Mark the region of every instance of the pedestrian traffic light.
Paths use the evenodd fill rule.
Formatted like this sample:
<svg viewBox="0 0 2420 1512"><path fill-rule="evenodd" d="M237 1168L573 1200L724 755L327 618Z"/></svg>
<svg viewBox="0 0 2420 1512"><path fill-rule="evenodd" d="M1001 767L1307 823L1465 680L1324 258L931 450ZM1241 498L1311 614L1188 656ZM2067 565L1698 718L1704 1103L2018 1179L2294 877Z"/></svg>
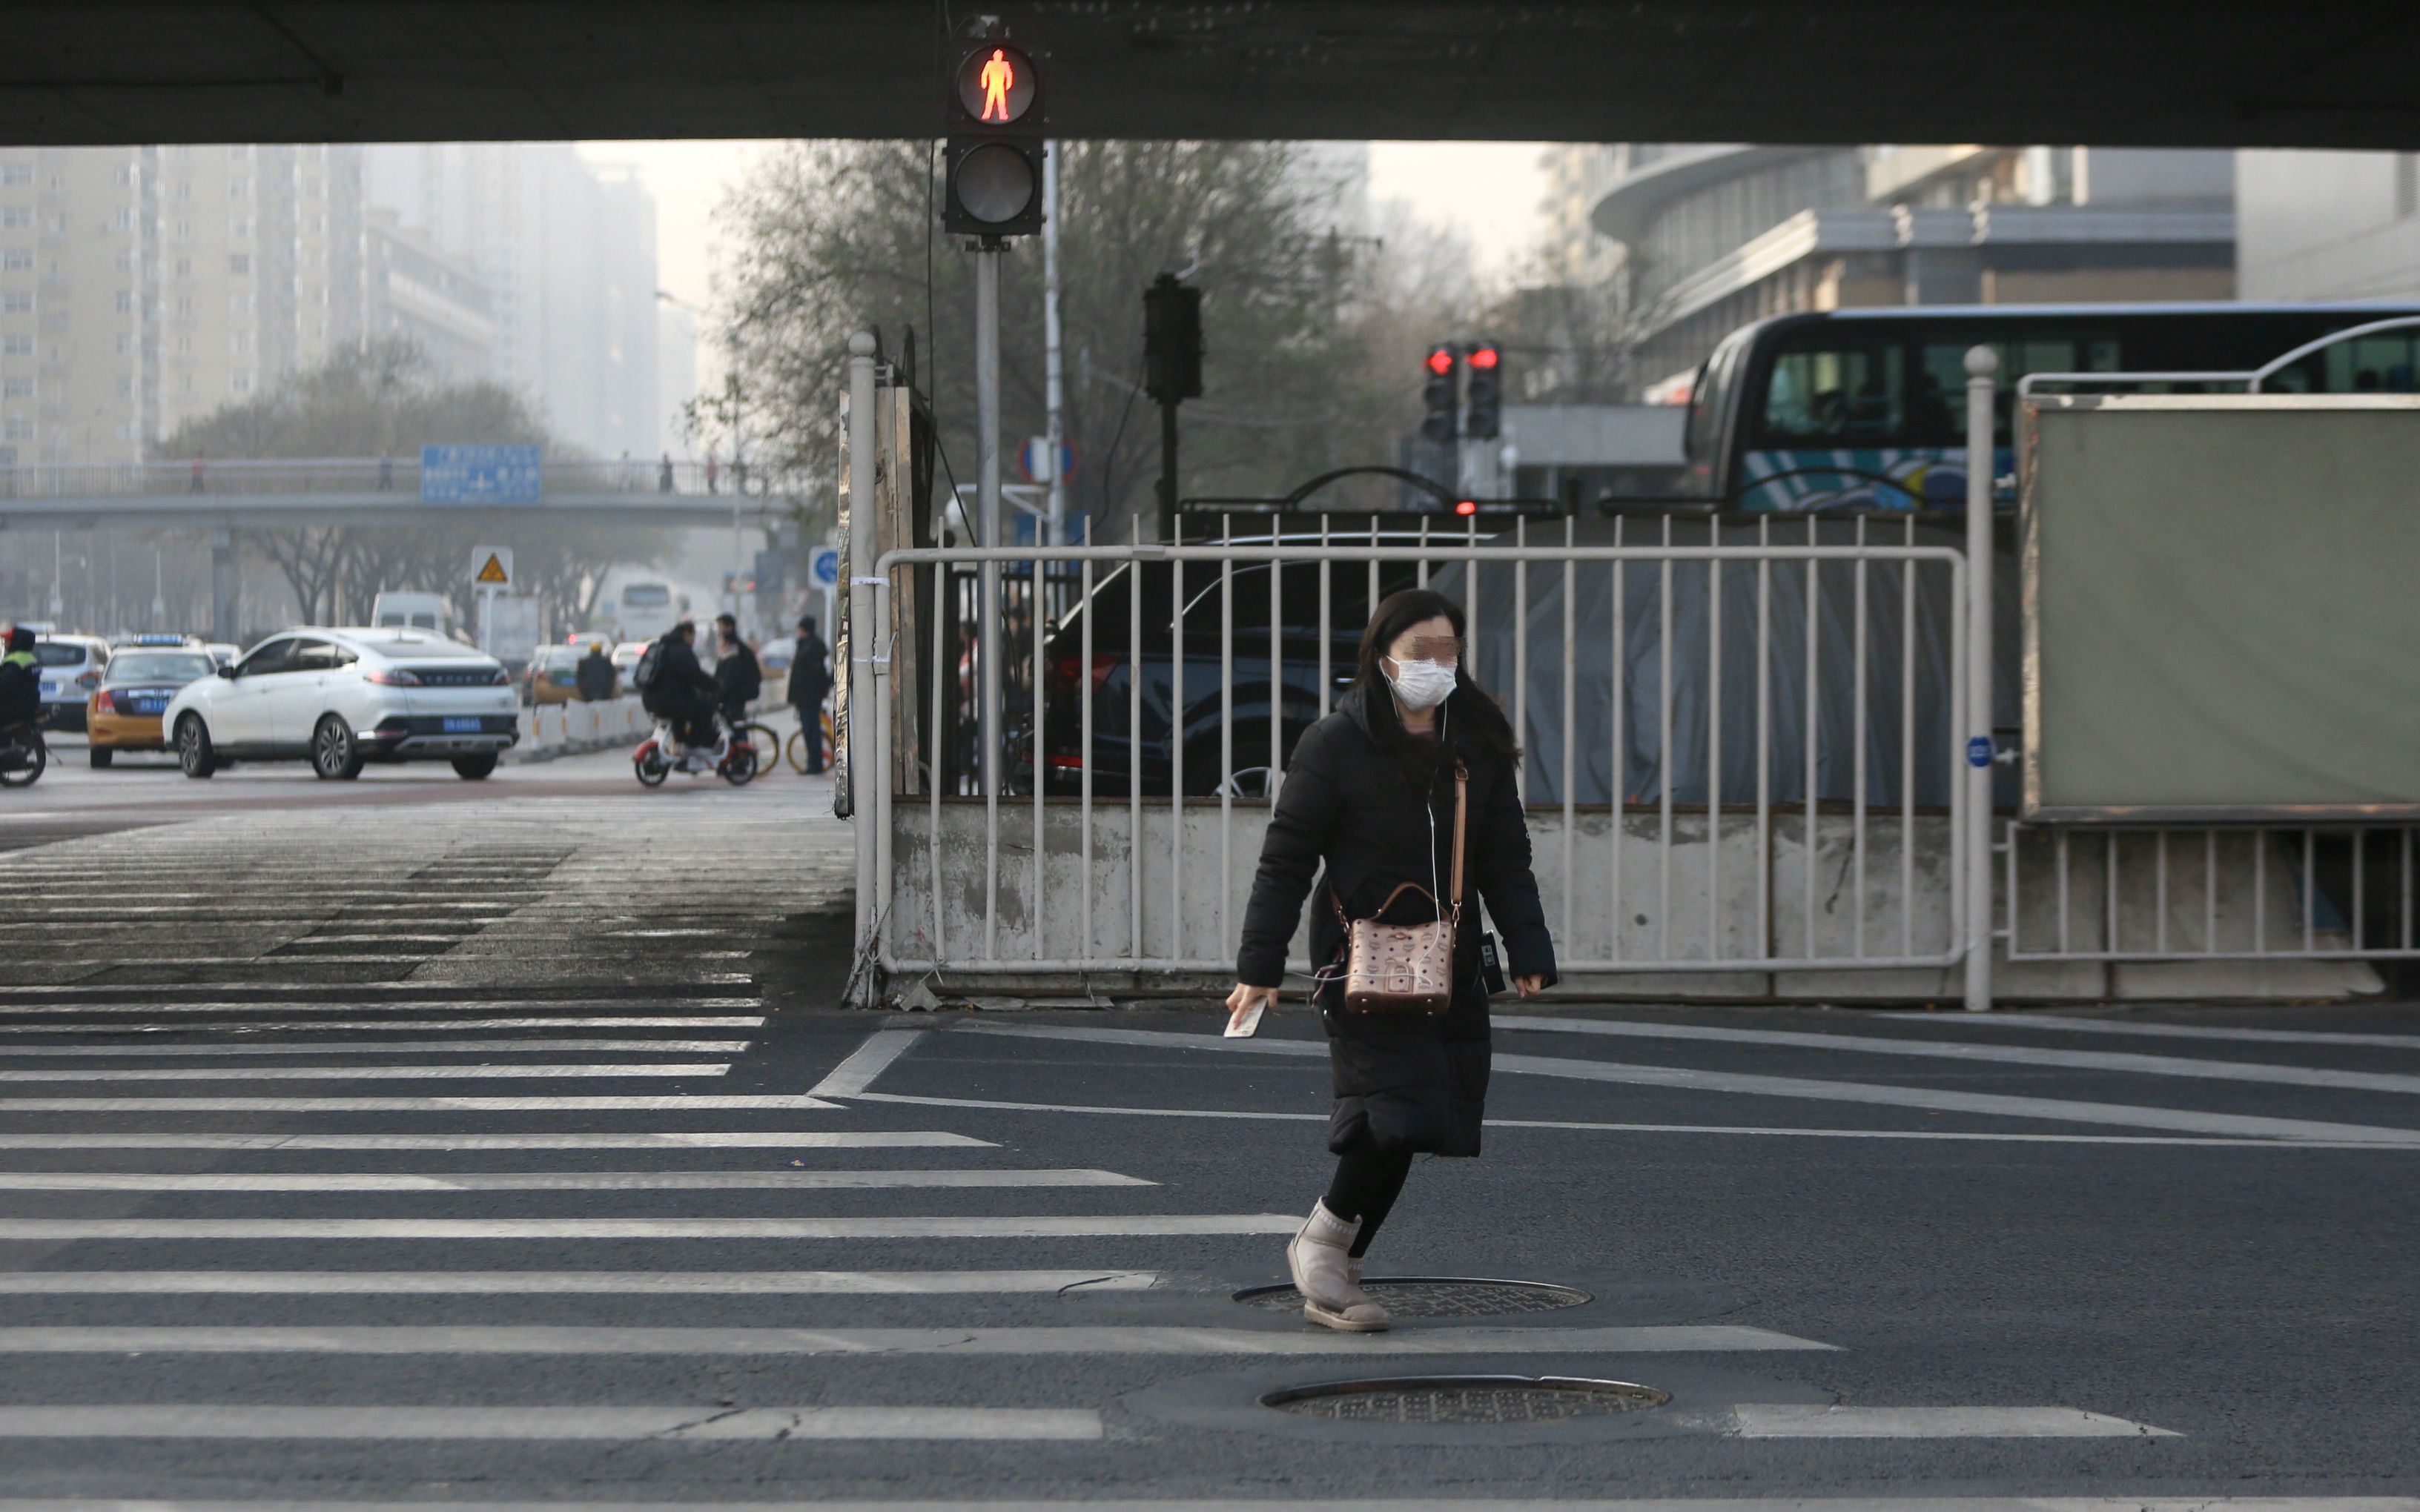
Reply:
<svg viewBox="0 0 2420 1512"><path fill-rule="evenodd" d="M1162 273L1145 289L1145 390L1156 402L1170 404L1202 395L1202 346L1200 289L1181 284L1174 274Z"/></svg>
<svg viewBox="0 0 2420 1512"><path fill-rule="evenodd" d="M1459 358L1455 347L1441 344L1432 347L1423 361L1428 375L1424 390L1426 414L1420 428L1421 434L1432 440L1450 443L1456 440L1460 432L1458 378Z"/></svg>
<svg viewBox="0 0 2420 1512"><path fill-rule="evenodd" d="M1501 348L1495 342L1482 342L1471 345L1466 359L1469 371L1464 433L1470 439L1494 440L1501 433Z"/></svg>
<svg viewBox="0 0 2420 1512"><path fill-rule="evenodd" d="M995 26L981 36L959 39L954 45L954 62L946 82L945 115L948 124L944 223L946 231L992 238L1033 234L1042 225L1042 166L1045 153L1042 78L1029 53L1008 41Z"/></svg>

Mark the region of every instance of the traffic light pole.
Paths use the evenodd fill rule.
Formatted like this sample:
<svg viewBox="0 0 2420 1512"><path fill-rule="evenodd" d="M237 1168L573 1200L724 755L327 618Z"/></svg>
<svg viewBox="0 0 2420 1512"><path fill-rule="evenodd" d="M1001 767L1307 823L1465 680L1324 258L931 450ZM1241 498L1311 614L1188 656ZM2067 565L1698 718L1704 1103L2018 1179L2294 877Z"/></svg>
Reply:
<svg viewBox="0 0 2420 1512"><path fill-rule="evenodd" d="M976 301L975 378L977 407L977 467L980 545L988 548L1007 546L1001 528L1000 266L1004 250L997 240L987 240L976 249L975 285ZM980 568L980 613L977 650L981 674L980 765L984 795L996 802L1002 792L1000 770L1001 740L1001 674L1005 629L1001 609L999 563L986 560Z"/></svg>
<svg viewBox="0 0 2420 1512"><path fill-rule="evenodd" d="M1058 154L1048 153L1043 162L1043 225L1046 383L1045 466L1048 486L1047 502L1048 538L1045 544L1056 547L1067 545L1066 493L1063 461L1064 414L1063 347L1059 276Z"/></svg>
<svg viewBox="0 0 2420 1512"><path fill-rule="evenodd" d="M1161 473L1158 483L1161 540L1171 543L1178 541L1178 404L1172 400L1163 400L1159 405L1161 420Z"/></svg>

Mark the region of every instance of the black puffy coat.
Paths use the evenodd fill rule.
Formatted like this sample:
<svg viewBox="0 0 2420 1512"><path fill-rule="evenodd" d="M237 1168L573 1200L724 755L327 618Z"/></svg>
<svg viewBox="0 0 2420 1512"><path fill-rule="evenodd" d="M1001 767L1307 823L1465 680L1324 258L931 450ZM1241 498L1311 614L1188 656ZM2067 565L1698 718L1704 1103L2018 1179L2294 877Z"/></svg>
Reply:
<svg viewBox="0 0 2420 1512"><path fill-rule="evenodd" d="M1489 1066L1489 1022L1480 966L1479 902L1505 938L1509 975L1555 977L1554 954L1533 873L1524 815L1510 762L1453 733L1452 707L1471 694L1457 692L1446 706L1446 737L1468 770L1465 903L1455 953L1456 984L1448 1012L1439 1016L1363 1014L1343 1008L1341 982L1322 987L1317 997L1329 1041L1336 1102L1328 1141L1333 1151L1409 1149L1454 1156L1478 1154ZM1451 763L1444 764L1425 799L1372 729L1362 689L1347 691L1335 713L1305 731L1287 767L1244 919L1237 976L1247 985L1279 986L1306 896L1311 897L1311 958L1319 966L1338 960L1344 935L1330 892L1351 918L1368 918L1402 881L1450 893L1454 793ZM1393 922L1430 918L1425 902L1408 893L1388 917Z"/></svg>
<svg viewBox="0 0 2420 1512"><path fill-rule="evenodd" d="M808 631L798 638L788 676L787 702L795 707L803 709L819 706L832 687L832 677L828 665L829 650L817 635Z"/></svg>

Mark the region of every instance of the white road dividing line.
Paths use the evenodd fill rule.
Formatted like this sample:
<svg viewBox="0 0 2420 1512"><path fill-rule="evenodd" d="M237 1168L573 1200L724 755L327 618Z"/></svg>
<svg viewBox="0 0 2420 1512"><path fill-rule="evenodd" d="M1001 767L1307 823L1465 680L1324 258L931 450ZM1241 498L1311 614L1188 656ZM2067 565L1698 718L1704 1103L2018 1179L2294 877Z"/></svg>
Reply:
<svg viewBox="0 0 2420 1512"><path fill-rule="evenodd" d="M593 998L465 1000L423 997L381 1000L375 995L384 984L338 987L325 982L302 986L265 986L263 992L302 991L349 994L345 1002L264 1002L259 998L150 1002L28 1004L0 1008L6 1014L114 1014L146 1018L160 1014L216 1013L360 1014L369 1011L521 1012L544 1010L563 1011L550 1022L570 1023L590 1015L643 1010L659 1014L691 1008L706 1011L762 1011L762 998L712 996L693 999L675 995L651 1000ZM123 994L129 990L122 984L95 987L70 984L52 987L0 987L0 994ZM225 993L225 984L210 984L201 988L166 987L145 990L167 993L195 990Z"/></svg>
<svg viewBox="0 0 2420 1512"><path fill-rule="evenodd" d="M222 1057L250 1056L351 1056L405 1054L427 1055L614 1053L673 1055L733 1056L744 1053L752 1042L746 1040L498 1040L366 1042L272 1041L161 1045L14 1045L1 1053L8 1057L70 1057L91 1058L120 1057Z"/></svg>
<svg viewBox="0 0 2420 1512"><path fill-rule="evenodd" d="M2334 1141L2365 1145L2420 1146L2420 1130L1895 1086L1517 1055L1495 1055L1495 1072L1682 1089L1862 1103L1984 1115L2297 1141ZM1080 1027L962 1024L954 1031L1068 1040L1157 1048L1183 1047L1218 1052L1324 1057L1325 1045L1300 1041L1230 1040L1204 1034Z"/></svg>
<svg viewBox="0 0 2420 1512"><path fill-rule="evenodd" d="M523 1191L660 1191L759 1190L828 1191L932 1188L970 1189L1140 1187L1158 1184L1099 1168L985 1169L841 1169L837 1170L404 1173L348 1172L271 1173L50 1172L0 1171L0 1191L484 1193Z"/></svg>
<svg viewBox="0 0 2420 1512"><path fill-rule="evenodd" d="M1158 1272L1036 1271L844 1272L840 1271L748 1272L139 1272L133 1271L0 1272L0 1295L537 1295L570 1294L726 1295L963 1295L1146 1290L1158 1284Z"/></svg>
<svg viewBox="0 0 2420 1512"><path fill-rule="evenodd" d="M0 1439L141 1439L352 1442L501 1441L887 1441L1081 1442L1103 1437L1101 1416L1093 1410L1010 1408L852 1406L724 1409L688 1405L660 1407L263 1407L127 1405L0 1407Z"/></svg>
<svg viewBox="0 0 2420 1512"><path fill-rule="evenodd" d="M2420 1496L2056 1496L2018 1494L1980 1496L1694 1498L1521 1500L1474 1498L1149 1500L1134 1498L1046 1500L705 1502L468 1502L212 1501L146 1498L138 1502L77 1500L0 1500L0 1512L263 1512L264 1504L277 1512L2420 1512Z"/></svg>
<svg viewBox="0 0 2420 1512"><path fill-rule="evenodd" d="M256 994L327 995L339 992L349 995L370 995L396 984L358 984L319 981L269 981L147 986L140 990L163 995L182 991L225 993L235 987ZM0 995L124 995L131 989L123 982L107 983L0 984ZM682 973L677 981L659 984L670 994L682 986L752 984L750 974L734 972ZM520 1006L615 1007L615 1000L568 999L535 1000ZM341 1007L355 1011L366 1007L390 1006L372 996L365 995ZM431 1008L457 1008L467 1006L458 1001L420 1000L411 1006ZM287 957L266 963L247 960L244 964L306 964L317 958ZM174 1011L163 1005L144 1004L123 1010L127 1011ZM594 991L604 983L593 979L566 985ZM408 984L413 991L425 992L433 983L424 979ZM126 964L121 957L97 964L116 967ZM441 964L427 957L412 956L396 959ZM760 998L728 1006L760 1007ZM235 1006L256 1009L263 1005L256 1000ZM613 985L651 985L644 982L616 981ZM548 959L574 959L569 956L554 956Z"/></svg>
<svg viewBox="0 0 2420 1512"><path fill-rule="evenodd" d="M129 1069L62 1068L39 1070L0 1070L0 1082L154 1082L207 1080L312 1080L602 1079L722 1076L731 1069L727 1062L679 1063L484 1065L367 1066L308 1067L291 1066Z"/></svg>
<svg viewBox="0 0 2420 1512"><path fill-rule="evenodd" d="M2177 1432L2129 1420L2063 1407L1870 1407L1813 1404L1742 1404L1731 1409L1738 1437L1762 1439L2181 1438Z"/></svg>
<svg viewBox="0 0 2420 1512"><path fill-rule="evenodd" d="M48 1219L0 1218L0 1242L94 1240L516 1241L541 1240L861 1240L1176 1237L1292 1235L1302 1227L1298 1215L1227 1214L831 1217L822 1218L522 1218L510 1219L288 1218L194 1219L159 1218Z"/></svg>
<svg viewBox="0 0 2420 1512"><path fill-rule="evenodd" d="M809 1091L813 1095L845 1099L868 1089L878 1076L915 1044L919 1037L926 1031L914 1029L878 1029Z"/></svg>
<svg viewBox="0 0 2420 1512"><path fill-rule="evenodd" d="M2223 1061L2134 1053L2068 1050L2026 1046L1920 1041L1857 1034L1737 1029L1705 1026L1520 1015L1496 1015L1493 1024L1506 1029L1667 1040L1776 1045L1824 1051L2011 1064L2404 1094L2420 1094L2420 1075L2356 1072Z"/></svg>
<svg viewBox="0 0 2420 1512"><path fill-rule="evenodd" d="M801 1094L702 1094L656 1096L629 1095L504 1097L56 1097L0 1098L0 1114L30 1112L95 1113L209 1112L267 1113L392 1112L651 1111L768 1110L838 1110L844 1105Z"/></svg>
<svg viewBox="0 0 2420 1512"><path fill-rule="evenodd" d="M410 1032L530 1029L578 1030L675 1028L692 1030L761 1028L767 1021L763 1015L642 1016L608 1017L567 1015L550 1018L484 1018L427 1020L336 1019L332 1020L236 1019L172 1026L94 1024L0 1025L0 1034L60 1036L79 1034L91 1035L247 1033L273 1030ZM87 1012L91 1010L77 1008L64 1011ZM29 1010L16 1009L0 1011L25 1012Z"/></svg>
<svg viewBox="0 0 2420 1512"><path fill-rule="evenodd" d="M261 1151L292 1150L463 1150L768 1149L800 1149L935 1148L998 1148L994 1142L941 1132L881 1132L717 1131L644 1133L378 1134L173 1133L0 1134L0 1149L165 1149Z"/></svg>
<svg viewBox="0 0 2420 1512"><path fill-rule="evenodd" d="M2180 1135L2139 1135L1923 1130L1905 1131L1496 1119L1487 1119L1486 1129L1817 1138L2133 1146L2324 1150L2351 1149L2420 1149L2420 1144ZM985 1110L1167 1118L1327 1122L1327 1114L1044 1103L865 1092L852 1100Z"/></svg>
<svg viewBox="0 0 2420 1512"><path fill-rule="evenodd" d="M2420 1051L2420 1034L2383 1034L2307 1030L2288 1030L2155 1023L2131 1020L2072 1017L2058 1014L1996 1011L1969 1018L1922 1012L1885 1011L1874 1016L1884 1019L1965 1028L2010 1027L2134 1036L2267 1043L2379 1047Z"/></svg>
<svg viewBox="0 0 2420 1512"><path fill-rule="evenodd" d="M726 1356L946 1355L990 1356L1143 1355L1147 1356L1518 1355L1829 1350L1835 1347L1752 1326L1705 1324L1586 1328L1453 1327L1351 1335L1326 1331L1155 1326L806 1329L501 1326L478 1325L387 1326L0 1327L0 1354L180 1353L247 1354L554 1356L646 1355Z"/></svg>

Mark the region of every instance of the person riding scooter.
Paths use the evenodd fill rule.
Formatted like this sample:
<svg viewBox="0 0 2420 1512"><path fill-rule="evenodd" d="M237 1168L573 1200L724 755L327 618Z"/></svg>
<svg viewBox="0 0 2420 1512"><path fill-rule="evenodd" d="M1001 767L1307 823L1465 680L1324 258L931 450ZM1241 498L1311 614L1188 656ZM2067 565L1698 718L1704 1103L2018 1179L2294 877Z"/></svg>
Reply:
<svg viewBox="0 0 2420 1512"><path fill-rule="evenodd" d="M8 733L15 727L36 721L41 714L39 676L34 654L36 636L31 628L14 625L8 633L5 655L0 655L0 733Z"/></svg>
<svg viewBox="0 0 2420 1512"><path fill-rule="evenodd" d="M647 649L635 677L643 695L643 705L648 713L672 724L675 736L685 748L684 764L691 753L711 749L711 760L719 764L723 753L722 735L715 729L715 678L705 671L694 653L695 624L685 619Z"/></svg>

